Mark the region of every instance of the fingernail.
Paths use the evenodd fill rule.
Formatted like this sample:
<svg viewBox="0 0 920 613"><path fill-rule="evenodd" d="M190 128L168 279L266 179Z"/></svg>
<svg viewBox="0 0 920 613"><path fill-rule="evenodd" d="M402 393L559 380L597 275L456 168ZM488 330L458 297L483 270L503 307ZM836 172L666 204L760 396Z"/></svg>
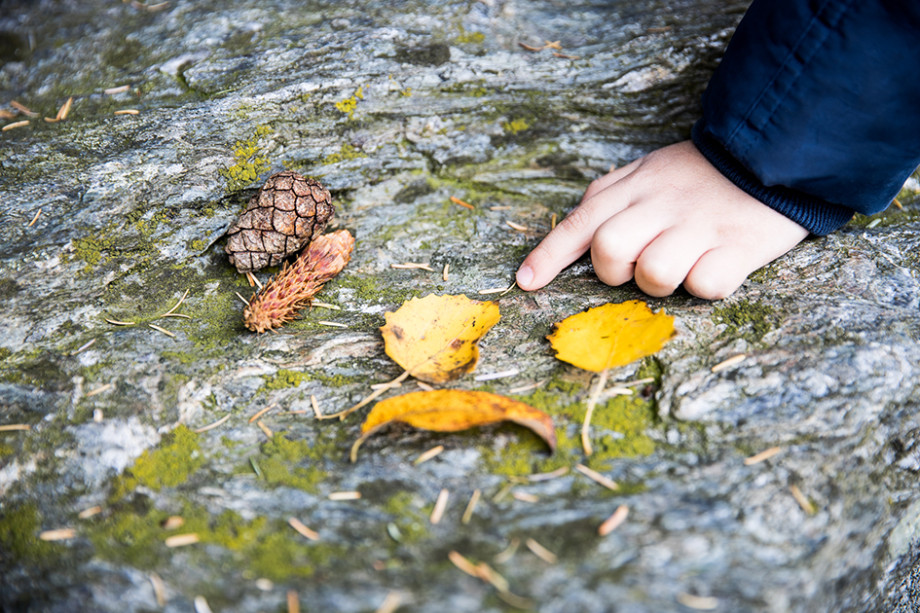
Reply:
<svg viewBox="0 0 920 613"><path fill-rule="evenodd" d="M516 274L516 279L517 283L520 287L525 288L530 285L534 277L534 273L530 266L525 264L520 267Z"/></svg>

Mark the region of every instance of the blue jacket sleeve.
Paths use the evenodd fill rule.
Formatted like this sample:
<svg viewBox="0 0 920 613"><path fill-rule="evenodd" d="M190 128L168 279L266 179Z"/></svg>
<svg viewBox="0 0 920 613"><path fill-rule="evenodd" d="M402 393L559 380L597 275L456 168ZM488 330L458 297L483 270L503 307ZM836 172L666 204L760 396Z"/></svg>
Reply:
<svg viewBox="0 0 920 613"><path fill-rule="evenodd" d="M826 234L844 225L855 212L871 214L885 209L920 162L920 2L912 0L755 0L739 25L703 97L703 116L693 129L693 141L708 160L744 191L816 234Z"/></svg>

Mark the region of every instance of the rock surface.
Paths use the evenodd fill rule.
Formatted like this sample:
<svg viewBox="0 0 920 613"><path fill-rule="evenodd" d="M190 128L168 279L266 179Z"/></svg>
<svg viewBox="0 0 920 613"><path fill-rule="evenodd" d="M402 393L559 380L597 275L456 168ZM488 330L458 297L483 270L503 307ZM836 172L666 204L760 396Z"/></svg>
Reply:
<svg viewBox="0 0 920 613"><path fill-rule="evenodd" d="M553 323L588 306L643 297L634 286L611 289L594 280L588 262L577 263L544 291L498 295L503 319L483 341L480 366L454 386L511 394L555 415L561 446L552 458L529 432L510 426L446 435L396 429L366 442L355 465L346 459L362 414L343 421L314 419L312 397L326 414L346 408L401 370L385 356L379 331L384 314L412 296L507 287L523 255L576 201L590 178L689 133L700 93L746 3L709 0L621 2L518 0L419 2L176 2L37 1L5 3L0 22L0 102L18 101L39 115L0 136L0 319L0 426L29 425L30 429L0 431L0 608L12 611L279 611L298 598L303 610L372 611L397 602L399 610L499 611L525 605L539 611L916 611L920 603L920 421L919 202L915 180L902 193L903 208L856 220L836 235L809 241L755 275L729 300L710 304L682 294L649 303L674 315L680 335L653 358L611 374L621 384L650 376L632 396L605 400L593 419L596 455L584 459L577 438L591 377L554 359L545 338ZM338 224L358 237L354 259L318 298L340 309L316 308L276 334L256 336L242 327L240 298L253 290L225 259L223 233L269 174L287 169L320 179L334 194ZM496 569L520 601L457 569L448 559L451 550ZM596 527L622 504L629 508L628 521L604 538ZM581 461L621 484L610 492L573 469ZM444 519L432 525L428 517L442 488L450 492ZM293 516L320 534L313 542L290 527ZM73 528L72 539L44 541L45 530ZM460 521L475 490L483 495L468 524ZM710 367L742 352L747 359L715 374ZM774 446L780 453L755 465L743 459ZM406 261L429 263L434 272L390 268ZM444 453L416 466L419 454L440 444ZM196 534L198 543L168 547L181 534ZM51 119L71 96L72 108L63 122ZM545 481L527 477L563 468L569 472ZM360 491L358 500L329 500L340 491ZM510 371L516 374L486 382L475 375ZM533 554L532 538L556 556ZM452 195L476 206L472 211L450 202ZM191 318L163 317L189 291L175 312Z"/></svg>

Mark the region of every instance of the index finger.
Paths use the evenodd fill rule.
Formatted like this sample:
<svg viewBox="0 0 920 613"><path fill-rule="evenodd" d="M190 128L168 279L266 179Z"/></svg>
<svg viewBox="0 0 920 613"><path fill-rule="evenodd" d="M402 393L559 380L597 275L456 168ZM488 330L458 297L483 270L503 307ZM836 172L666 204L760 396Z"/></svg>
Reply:
<svg viewBox="0 0 920 613"><path fill-rule="evenodd" d="M518 286L527 291L535 290L543 287L555 278L560 271L583 255L589 248L595 232L602 223L626 207L628 200L616 181L608 182L601 190L596 190L566 216L531 252L525 259L517 272L516 279Z"/></svg>

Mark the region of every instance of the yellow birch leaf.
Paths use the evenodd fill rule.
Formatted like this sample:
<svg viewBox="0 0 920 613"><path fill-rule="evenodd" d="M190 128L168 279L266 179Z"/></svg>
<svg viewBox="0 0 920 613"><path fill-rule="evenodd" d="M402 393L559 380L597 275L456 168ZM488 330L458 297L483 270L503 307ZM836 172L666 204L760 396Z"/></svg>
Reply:
<svg viewBox="0 0 920 613"><path fill-rule="evenodd" d="M675 334L672 317L661 311L654 314L644 302L634 300L618 304L608 303L571 316L556 324L554 332L547 337L555 350L557 358L583 369L597 372L627 364L658 351Z"/></svg>
<svg viewBox="0 0 920 613"><path fill-rule="evenodd" d="M552 420L549 415L522 402L488 392L456 390L435 390L433 391L413 392L381 401L372 408L361 428L362 436L353 444L351 456L353 462L356 458L358 447L370 436L393 422L401 422L422 429L440 432L454 432L474 427L493 424L503 421L511 421L529 428L546 441L552 452L556 445L556 436Z"/></svg>
<svg viewBox="0 0 920 613"><path fill-rule="evenodd" d="M406 302L397 311L385 313L386 323L381 329L387 354L413 376L423 381L438 384L449 381L473 370L478 360L478 342L500 318L499 309L497 302L483 302L472 300L462 295L429 295L422 298L414 298Z"/></svg>

